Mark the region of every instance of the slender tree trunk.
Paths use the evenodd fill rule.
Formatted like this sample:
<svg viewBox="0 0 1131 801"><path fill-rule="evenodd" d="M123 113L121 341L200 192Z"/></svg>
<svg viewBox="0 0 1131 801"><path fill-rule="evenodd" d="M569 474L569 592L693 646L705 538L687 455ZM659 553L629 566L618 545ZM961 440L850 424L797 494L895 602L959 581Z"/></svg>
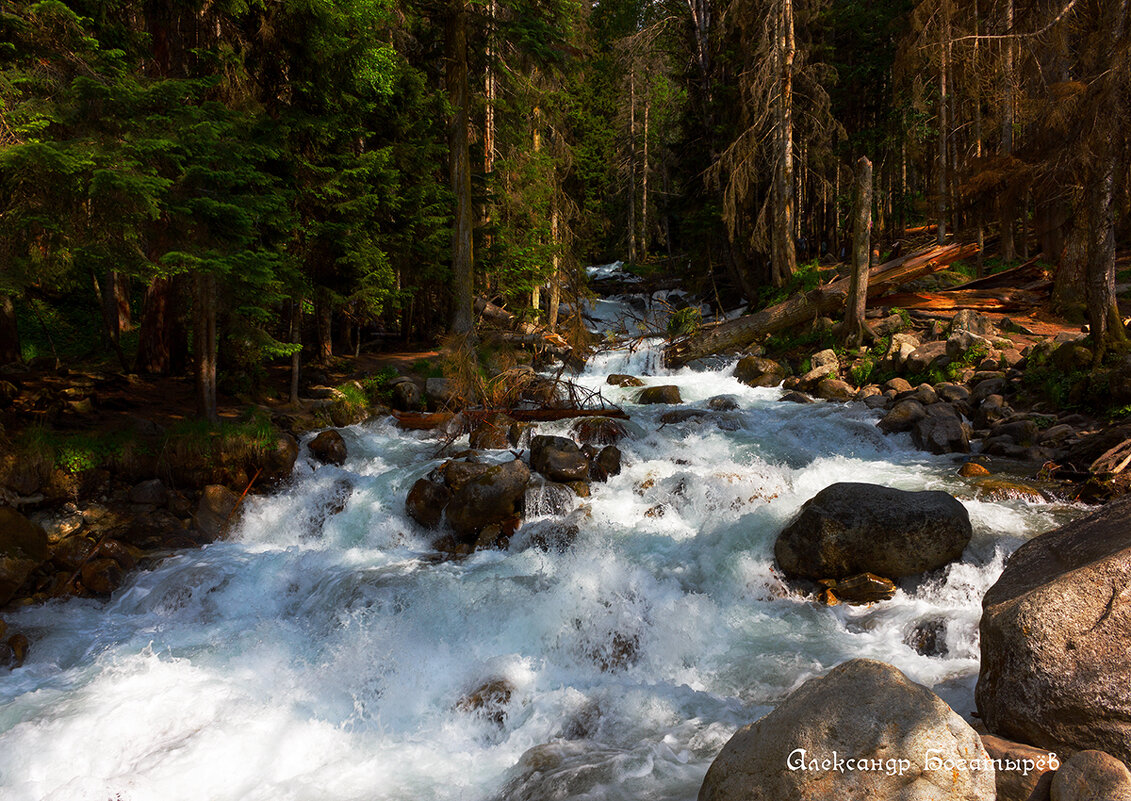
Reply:
<svg viewBox="0 0 1131 801"><path fill-rule="evenodd" d="M472 309L474 276L471 170L469 148L469 101L467 43L467 11L466 0L449 0L449 6L446 33L446 80L448 96L452 109L448 132L450 181L455 201L452 250L453 294L453 311L451 329L454 334L470 334L474 330Z"/></svg>
<svg viewBox="0 0 1131 801"><path fill-rule="evenodd" d="M129 298L129 291L128 280L126 276L116 271L107 271L101 284L101 298L103 306L103 315L107 328L107 334L113 342L119 342L121 334L130 330L132 326Z"/></svg>
<svg viewBox="0 0 1131 801"><path fill-rule="evenodd" d="M301 349L303 322L302 297L292 302L291 315L291 342L299 347L292 353L289 401L292 407L297 407L299 403L299 390L301 359Z"/></svg>
<svg viewBox="0 0 1131 801"><path fill-rule="evenodd" d="M198 413L213 425L219 423L217 400L217 361L218 351L217 328L217 289L215 276L210 273L202 272L196 275L196 294L194 308L194 351L196 362L196 378Z"/></svg>
<svg viewBox="0 0 1131 801"><path fill-rule="evenodd" d="M533 150L535 154L540 154L542 145L541 126L541 109L537 105L533 110L532 118L533 122ZM537 276L534 284L531 290L531 307L540 313L541 307L541 292L542 286L541 277Z"/></svg>
<svg viewBox="0 0 1131 801"><path fill-rule="evenodd" d="M629 162L628 232L628 240L629 262L637 262L636 213L636 106L635 75L634 69L630 69Z"/></svg>
<svg viewBox="0 0 1131 801"><path fill-rule="evenodd" d="M330 363L333 357L333 307L328 290L318 289L315 296L315 320L317 332L318 346L317 360L319 364L326 365Z"/></svg>
<svg viewBox="0 0 1131 801"><path fill-rule="evenodd" d="M15 307L10 296L5 294L0 294L0 365L6 365L18 361L21 355Z"/></svg>
<svg viewBox="0 0 1131 801"><path fill-rule="evenodd" d="M865 331L865 318L871 250L871 214L873 191L872 163L865 157L861 157L857 163L853 244L853 269L849 290L846 309L846 347L857 348L863 343Z"/></svg>
<svg viewBox="0 0 1131 801"><path fill-rule="evenodd" d="M792 95L792 77L795 54L793 0L781 0L776 48L776 59L778 63L778 96L776 106L776 134L777 138L771 259L772 281L775 286L783 286L796 271L796 254L793 237L794 193Z"/></svg>
<svg viewBox="0 0 1131 801"><path fill-rule="evenodd" d="M940 39L939 97L938 116L939 130L937 174L937 244L941 246L946 243L947 221L947 198L948 188L947 179L948 103L947 84L949 37L949 9L945 7L947 0L943 0L943 21Z"/></svg>
<svg viewBox="0 0 1131 801"><path fill-rule="evenodd" d="M643 143L643 155L641 168L642 191L641 214L641 230L640 245L643 258L647 260L649 239L648 214L648 186L649 164L649 127L650 105L649 98L646 93L644 100Z"/></svg>
<svg viewBox="0 0 1131 801"><path fill-rule="evenodd" d="M547 319L548 327L551 332L556 332L557 328L561 291L561 260L560 251L561 245L559 203L556 193L551 200L551 235L554 248L552 259L552 274L550 284L549 306Z"/></svg>
<svg viewBox="0 0 1131 801"><path fill-rule="evenodd" d="M1012 157L1013 149L1014 104L1014 41L1008 38L1003 40L1003 53L1002 58L1003 70L1001 154L1006 157ZM1007 186L1003 193L1000 204L1000 227L1001 253L1003 261L1010 262L1016 259L1015 245L1016 201L1012 196L1011 191ZM1014 0L1004 0L1003 30L1006 35L1011 34L1014 26Z"/></svg>

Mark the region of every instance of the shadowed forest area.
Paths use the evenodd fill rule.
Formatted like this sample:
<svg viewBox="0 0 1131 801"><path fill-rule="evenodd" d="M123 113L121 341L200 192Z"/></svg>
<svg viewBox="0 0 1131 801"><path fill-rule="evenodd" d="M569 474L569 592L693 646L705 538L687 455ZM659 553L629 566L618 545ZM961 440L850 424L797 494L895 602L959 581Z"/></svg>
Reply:
<svg viewBox="0 0 1131 801"><path fill-rule="evenodd" d="M48 367L97 363L128 374L193 376L199 413L215 420L218 394L258 401L265 394L298 400L300 370L366 351L406 349L472 331L477 296L582 349L585 329L576 300L588 291L581 265L623 259L634 272L687 288L721 312L746 304L755 310L828 280L827 265L851 261L855 174L862 155L873 164L871 263L901 254L914 239L976 243L980 249L955 267L967 280L1036 259L1053 285L1049 308L1109 343L1126 340L1116 301L1116 249L1131 239L1127 120L1131 18L1125 2L1034 0L815 2L808 0L439 0L66 2L14 0L0 11L0 360ZM675 321L674 333L692 333L704 320L692 312Z"/></svg>

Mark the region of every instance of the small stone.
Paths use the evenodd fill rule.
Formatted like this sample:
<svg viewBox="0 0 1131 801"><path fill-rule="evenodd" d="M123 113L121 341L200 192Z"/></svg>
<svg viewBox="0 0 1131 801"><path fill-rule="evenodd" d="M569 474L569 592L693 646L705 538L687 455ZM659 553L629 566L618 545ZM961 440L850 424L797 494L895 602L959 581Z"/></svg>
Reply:
<svg viewBox="0 0 1131 801"><path fill-rule="evenodd" d="M499 678L487 681L461 698L455 705L456 710L467 713L475 713L500 727L504 724L507 714L507 708L510 703L515 691L514 685L506 679Z"/></svg>
<svg viewBox="0 0 1131 801"><path fill-rule="evenodd" d="M734 377L743 383L753 387L771 387L779 385L786 378L786 369L776 361L758 356L746 356L735 365Z"/></svg>
<svg viewBox="0 0 1131 801"><path fill-rule="evenodd" d="M129 496L132 503L162 506L168 502L169 494L167 489L160 479L152 479L135 485L130 490Z"/></svg>
<svg viewBox="0 0 1131 801"><path fill-rule="evenodd" d="M80 575L84 587L89 591L97 595L109 595L120 586L125 573L121 566L116 560L108 558L96 558L85 563L82 567Z"/></svg>
<svg viewBox="0 0 1131 801"><path fill-rule="evenodd" d="M623 387L644 387L644 382L640 379L631 375L621 374L610 374L606 380L607 384Z"/></svg>
<svg viewBox="0 0 1131 801"><path fill-rule="evenodd" d="M892 598L897 590L892 580L866 572L840 579L822 579L819 583L834 593L836 598L852 604L865 604Z"/></svg>
<svg viewBox="0 0 1131 801"><path fill-rule="evenodd" d="M982 465L972 461L968 461L959 469L958 474L963 477L978 477L991 475L991 471Z"/></svg>

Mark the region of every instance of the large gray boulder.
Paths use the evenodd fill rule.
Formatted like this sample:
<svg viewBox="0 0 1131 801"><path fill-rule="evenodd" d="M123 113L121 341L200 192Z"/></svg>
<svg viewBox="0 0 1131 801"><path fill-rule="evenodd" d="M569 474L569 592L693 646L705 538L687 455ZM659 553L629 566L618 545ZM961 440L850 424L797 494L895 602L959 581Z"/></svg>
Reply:
<svg viewBox="0 0 1131 801"><path fill-rule="evenodd" d="M978 710L989 730L1002 736L1065 754L1084 749L1102 750L1125 762L1131 761L1131 599L1131 498L1113 502L1087 517L1030 540L1013 554L999 579L984 596L980 632L981 666L976 692Z"/></svg>
<svg viewBox="0 0 1131 801"><path fill-rule="evenodd" d="M967 453L971 452L968 430L954 406L946 403L936 403L925 408L925 417L917 421L912 429L912 439L917 447L935 454L958 453Z"/></svg>
<svg viewBox="0 0 1131 801"><path fill-rule="evenodd" d="M842 578L868 572L890 578L912 575L940 567L960 557L973 533L966 507L946 493L939 491L912 492L864 483L837 483L826 488L805 503L797 516L780 534L775 545L775 556L780 567L790 576L808 578Z"/></svg>
<svg viewBox="0 0 1131 801"><path fill-rule="evenodd" d="M976 732L930 689L912 682L895 667L871 660L857 659L842 664L824 676L807 681L764 718L737 731L711 765L698 794L698 801L956 801L992 801L995 797L994 770Z"/></svg>

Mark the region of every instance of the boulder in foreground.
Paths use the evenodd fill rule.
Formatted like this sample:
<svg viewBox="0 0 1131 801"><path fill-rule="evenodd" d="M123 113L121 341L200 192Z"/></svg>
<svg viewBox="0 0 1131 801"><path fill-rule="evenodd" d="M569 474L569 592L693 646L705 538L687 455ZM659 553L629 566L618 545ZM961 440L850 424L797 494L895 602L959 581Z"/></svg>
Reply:
<svg viewBox="0 0 1131 801"><path fill-rule="evenodd" d="M984 597L980 632L981 666L976 692L978 711L992 733L1065 754L1084 749L1102 750L1127 763L1131 758L1131 619L1131 498L1112 502L1091 515L1033 539L1021 546L1010 558L1001 576Z"/></svg>
<svg viewBox="0 0 1131 801"><path fill-rule="evenodd" d="M969 516L962 504L944 491L912 492L863 483L837 483L826 488L805 503L797 516L779 536L775 545L775 559L787 575L805 578L845 578L863 572L891 578L913 575L941 567L960 557L973 534Z"/></svg>
<svg viewBox="0 0 1131 801"><path fill-rule="evenodd" d="M784 801L788 799L858 801L992 801L995 797L995 774L978 734L930 689L912 682L896 668L875 660L857 659L842 664L824 676L807 681L764 718L737 731L710 767L698 795L699 801Z"/></svg>

